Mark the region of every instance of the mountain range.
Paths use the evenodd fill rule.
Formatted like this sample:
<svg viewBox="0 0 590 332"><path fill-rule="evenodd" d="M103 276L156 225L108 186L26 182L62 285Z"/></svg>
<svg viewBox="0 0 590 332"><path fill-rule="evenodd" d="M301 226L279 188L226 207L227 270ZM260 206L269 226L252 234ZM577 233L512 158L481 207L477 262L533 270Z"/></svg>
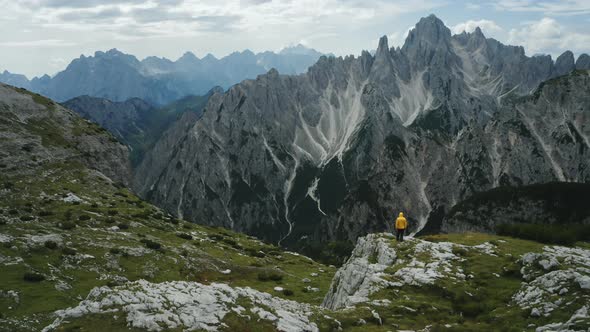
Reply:
<svg viewBox="0 0 590 332"><path fill-rule="evenodd" d="M282 75L275 70L233 86L225 94L213 94L200 120L170 128L145 157L135 173L134 188L143 197L179 217L199 223L224 227L254 235L284 246L300 249L335 240L353 241L367 233L392 229L392 220L400 210L410 216L411 232L416 233L431 221L440 219L455 205L476 193L501 186L514 186L555 181L590 182L590 128L588 121L590 83L588 55L583 54L575 61L573 53L566 51L554 61L550 56L526 56L522 47L505 45L483 35L481 30L453 35L440 19L433 15L419 20L401 48L390 48L386 37L382 37L374 55L364 51L360 57L323 57L304 74L296 76Z"/></svg>
<svg viewBox="0 0 590 332"><path fill-rule="evenodd" d="M0 74L0 82L24 88L61 102L83 95L108 99L119 102L134 98L139 98L155 106L162 106L189 95L205 95L213 86L220 86L225 89L247 78L253 78L274 68L285 74L301 74L320 57L321 53L300 45L283 49L278 53L268 51L256 54L250 51L236 52L219 59L210 54L200 59L189 51L175 61L152 56L139 61L135 56L112 49L106 52L97 51L93 56L81 56L70 63L66 69L53 76L46 75L28 80L24 75L14 74L5 71Z"/></svg>
<svg viewBox="0 0 590 332"><path fill-rule="evenodd" d="M202 96L187 96L164 107L156 107L139 98L132 98L123 102L116 102L103 98L84 96L77 97L62 103L62 105L111 132L118 140L130 148L130 158L133 165L137 165L144 155L160 137L162 133L166 130L185 113L189 113L190 122L197 120L202 115L202 111L210 96L217 92L223 92L223 88L217 87Z"/></svg>

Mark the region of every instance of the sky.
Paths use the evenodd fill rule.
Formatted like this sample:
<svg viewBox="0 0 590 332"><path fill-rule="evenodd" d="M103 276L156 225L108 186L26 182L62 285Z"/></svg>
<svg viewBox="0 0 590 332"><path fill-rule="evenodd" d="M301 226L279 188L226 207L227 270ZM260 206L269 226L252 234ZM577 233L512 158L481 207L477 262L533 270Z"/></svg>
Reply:
<svg viewBox="0 0 590 332"><path fill-rule="evenodd" d="M64 69L71 60L83 54L88 56L99 50L104 51L115 48L143 59L148 56L164 57L175 60L188 50L203 58L208 52L220 58L232 52L248 49L257 52L268 50L277 51L286 46L302 44L322 52L338 55L360 54L362 50L375 50L379 36L388 35L390 46L401 46L408 32L420 18L433 13L444 21L453 33L471 32L479 25L484 34L507 44L523 46L527 55L550 54L554 58L566 50L572 50L576 57L582 53L590 53L590 0L509 0L485 1L413 0L228 0L0 0L0 71L6 70L31 77L47 73L52 75Z"/></svg>

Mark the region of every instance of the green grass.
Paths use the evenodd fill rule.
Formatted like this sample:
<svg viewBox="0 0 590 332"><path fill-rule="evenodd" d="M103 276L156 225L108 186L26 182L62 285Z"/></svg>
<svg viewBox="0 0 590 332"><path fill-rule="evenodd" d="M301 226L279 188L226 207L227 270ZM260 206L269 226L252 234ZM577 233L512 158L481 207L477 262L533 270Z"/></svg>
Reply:
<svg viewBox="0 0 590 332"><path fill-rule="evenodd" d="M321 303L336 269L283 251L279 248L259 241L251 237L219 228L199 226L175 219L150 204L143 202L130 191L108 182L76 163L44 164L35 176L0 173L0 183L10 183L9 189L0 192L0 219L7 222L0 225L0 233L13 236L11 243L0 246L0 255L13 259L20 257L23 261L0 273L0 291L14 290L21 294L20 303L16 305L7 298L0 297L0 310L3 315L0 319L20 320L22 325L8 325L10 329L36 330L51 323L53 311L77 305L93 287L114 285L113 275L123 276L132 281L142 279L154 282L177 280L196 281L204 283L223 282L235 287L246 286L284 298L317 305ZM30 235L60 234L64 243L53 249L46 247L44 242L34 247L29 246L27 240ZM64 331L81 325L85 331L92 331L94 321L100 321L100 317L84 317L62 327ZM257 275L279 267L282 279L263 281ZM45 275L45 280L38 282L26 282L23 278L28 271ZM84 201L78 204L64 202L63 197L72 192ZM124 330L125 325L111 319L104 324L111 330ZM111 232L110 227L126 223L130 228L117 232ZM277 285L293 291L293 295L273 291ZM308 293L301 291L307 286L321 288L319 293ZM68 283L70 290L58 291L55 287L60 282ZM228 325L237 326L239 318L228 316ZM147 248L146 243L157 243L162 246L156 250ZM144 254L138 257L131 255L133 250L145 250ZM23 215L35 216L32 221L21 221ZM81 255L89 255L93 257L73 262ZM36 322L24 323L31 317L36 317ZM219 273L224 269L231 269L231 274ZM63 229L65 222L76 227ZM312 279L312 283L303 283L304 278ZM317 277L310 276L311 272L319 273Z"/></svg>
<svg viewBox="0 0 590 332"><path fill-rule="evenodd" d="M557 225L547 224L501 224L497 226L496 230L499 235L511 236L513 237L531 240L544 243L571 246L580 241L590 242L590 225L578 224L561 224Z"/></svg>

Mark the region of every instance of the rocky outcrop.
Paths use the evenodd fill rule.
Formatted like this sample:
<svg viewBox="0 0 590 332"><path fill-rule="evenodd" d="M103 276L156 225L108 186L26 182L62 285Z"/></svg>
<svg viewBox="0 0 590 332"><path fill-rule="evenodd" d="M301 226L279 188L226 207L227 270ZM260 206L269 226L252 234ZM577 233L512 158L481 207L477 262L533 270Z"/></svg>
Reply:
<svg viewBox="0 0 590 332"><path fill-rule="evenodd" d="M525 57L522 47L506 46L493 39L486 39L480 30L453 36L438 18L430 16L420 20L401 49L389 48L386 37L382 38L374 57L365 51L360 57L322 57L305 75L283 76L273 69L255 80L247 80L210 99L202 118L197 122L183 124L168 132L138 168L135 187L141 195L179 216L201 223L227 227L258 236L289 247L302 248L311 242L352 241L363 234L392 229L393 218L401 210L410 216L411 233L422 228L431 219L473 194L503 185L519 185L555 181L590 181L590 161L585 156L590 135L587 118L589 79L587 72L579 71L540 84L553 76L556 68L550 57ZM568 55L560 63L569 64Z"/></svg>
<svg viewBox="0 0 590 332"><path fill-rule="evenodd" d="M581 70L590 70L590 56L587 54L583 54L579 56L576 62L576 69Z"/></svg>
<svg viewBox="0 0 590 332"><path fill-rule="evenodd" d="M57 317L53 323L43 329L43 331L53 331L69 318L77 318L91 314L109 313L120 309L122 314L126 314L128 326L148 331L160 331L164 328L169 329L183 328L189 330L217 331L219 327L224 326L223 320L231 312L242 317L247 311L254 319L267 321L281 331L293 332L302 331L319 331L317 325L309 320L313 314L312 306L279 298L247 287L232 288L226 284L216 283L205 285L195 282L176 281L160 283L151 283L144 280L140 280L121 287L111 288L105 286L92 289L86 299L77 306L55 312ZM248 308L243 307L244 302L248 302ZM241 299L241 305L236 302Z"/></svg>
<svg viewBox="0 0 590 332"><path fill-rule="evenodd" d="M116 182L128 184L131 177L128 149L120 143L103 129L81 118L77 114L42 96L9 86L0 84L0 166L3 172L27 174L36 170L46 164L65 162L69 163L80 162L89 168L97 170Z"/></svg>
<svg viewBox="0 0 590 332"><path fill-rule="evenodd" d="M377 234L371 234L364 237L359 238L355 248L347 262L337 271L327 295L324 300L322 306L333 310L369 301L369 296L381 288L387 286L388 282L382 278L384 270L395 262L397 258L396 252L387 242L392 240L392 236L383 237Z"/></svg>
<svg viewBox="0 0 590 332"><path fill-rule="evenodd" d="M392 234L372 234L359 238L356 246L347 262L336 272L329 290L321 306L332 310L336 310L361 304L371 303L376 304L372 295L386 288L393 289L400 289L405 286L418 286L433 285L440 281L461 282L467 277L459 264L463 259L455 254L456 250L472 250L484 255L495 255L494 250L495 246L489 243L473 246L467 246L445 242L430 242L419 239L409 238L402 243L395 245Z"/></svg>

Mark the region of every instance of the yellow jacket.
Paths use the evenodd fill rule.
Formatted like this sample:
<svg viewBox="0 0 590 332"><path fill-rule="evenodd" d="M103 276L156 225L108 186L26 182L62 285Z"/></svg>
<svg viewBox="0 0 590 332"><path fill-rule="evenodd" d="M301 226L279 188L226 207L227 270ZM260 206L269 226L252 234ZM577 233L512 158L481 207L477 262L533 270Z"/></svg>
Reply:
<svg viewBox="0 0 590 332"><path fill-rule="evenodd" d="M406 229L407 227L407 221L405 217L404 218L403 213L400 212L398 217L395 222L395 228L398 229Z"/></svg>

